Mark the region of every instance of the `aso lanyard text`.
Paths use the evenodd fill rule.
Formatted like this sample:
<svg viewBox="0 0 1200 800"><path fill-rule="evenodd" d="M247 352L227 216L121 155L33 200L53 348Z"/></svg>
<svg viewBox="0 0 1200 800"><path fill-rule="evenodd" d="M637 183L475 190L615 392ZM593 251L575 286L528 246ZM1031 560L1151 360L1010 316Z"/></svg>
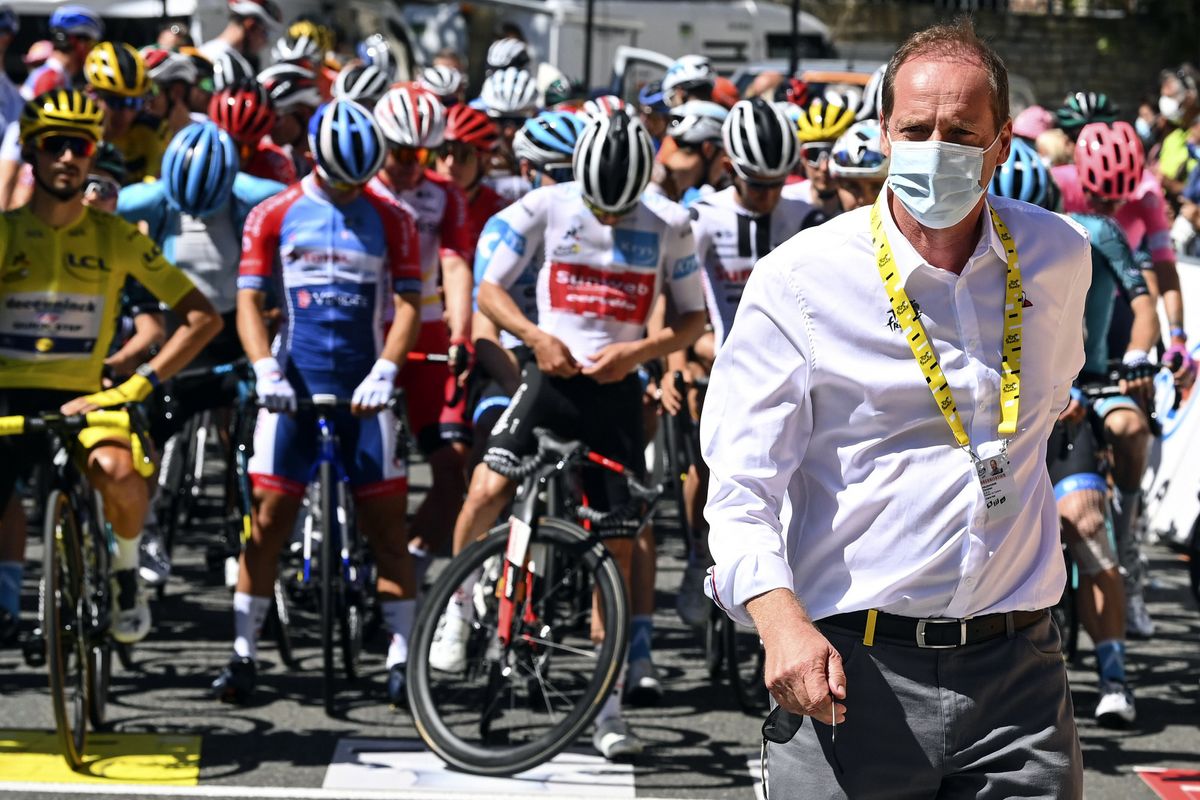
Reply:
<svg viewBox="0 0 1200 800"><path fill-rule="evenodd" d="M969 451L970 442L949 385L941 368L931 341L902 284L882 222L882 204L887 196L884 192L872 208L871 223L878 268L894 313L937 404L952 431L959 446ZM1009 440L1015 435L1019 409L1022 334L1023 290L1016 247L1009 231L995 210L988 205L992 223L1005 250L1007 262L1001 369L1001 419L998 429L1001 440Z"/></svg>

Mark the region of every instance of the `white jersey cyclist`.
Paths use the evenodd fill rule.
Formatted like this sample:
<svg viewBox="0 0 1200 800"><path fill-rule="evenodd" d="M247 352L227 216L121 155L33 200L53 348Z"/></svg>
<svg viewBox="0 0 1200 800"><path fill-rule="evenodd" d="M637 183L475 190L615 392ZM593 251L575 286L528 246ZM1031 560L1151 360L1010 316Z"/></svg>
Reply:
<svg viewBox="0 0 1200 800"><path fill-rule="evenodd" d="M579 184L572 182L536 189L494 217L489 225L498 238L482 280L508 289L516 283L536 252L544 253L537 279L537 326L562 341L580 364L591 365L591 356L610 343L640 340L655 300L664 286L679 314L705 308L688 212L672 202L644 196L632 211L610 227L599 223L585 204Z"/></svg>
<svg viewBox="0 0 1200 800"><path fill-rule="evenodd" d="M824 222L826 218L823 212L806 201L783 196L772 212L760 216L748 211L739 203L736 188L732 186L704 198L691 206L692 227L709 316L718 348L723 342L731 326L746 283L756 262L801 230Z"/></svg>

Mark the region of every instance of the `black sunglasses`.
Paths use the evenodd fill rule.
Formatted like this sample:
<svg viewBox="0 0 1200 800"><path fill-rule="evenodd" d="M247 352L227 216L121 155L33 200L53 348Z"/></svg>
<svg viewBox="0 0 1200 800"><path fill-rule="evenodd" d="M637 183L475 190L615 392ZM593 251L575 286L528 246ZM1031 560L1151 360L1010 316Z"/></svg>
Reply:
<svg viewBox="0 0 1200 800"><path fill-rule="evenodd" d="M96 142L86 138L62 134L47 134L35 140L35 145L38 150L59 159L68 150L76 157L91 157L96 151Z"/></svg>

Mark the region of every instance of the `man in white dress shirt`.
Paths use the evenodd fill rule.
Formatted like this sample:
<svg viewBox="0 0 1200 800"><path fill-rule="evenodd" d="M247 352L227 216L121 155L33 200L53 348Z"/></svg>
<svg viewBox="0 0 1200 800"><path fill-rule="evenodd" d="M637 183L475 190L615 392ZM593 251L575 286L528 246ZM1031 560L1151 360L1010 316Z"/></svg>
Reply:
<svg viewBox="0 0 1200 800"><path fill-rule="evenodd" d="M1045 468L1046 440L1084 358L1081 314L1090 277L1089 243L1083 230L1062 217L1024 203L984 196L994 169L1006 159L1011 138L1006 67L965 21L916 33L891 58L883 93L883 148L890 158L888 187L877 202L800 233L758 263L749 279L732 329L716 360L701 426L704 455L712 474L707 512L714 565L705 590L732 618L757 627L766 649L765 681L779 708L763 731L769 796L815 798L1078 798L1082 790L1082 764L1058 632L1045 611L1059 599L1065 580L1054 494Z"/></svg>

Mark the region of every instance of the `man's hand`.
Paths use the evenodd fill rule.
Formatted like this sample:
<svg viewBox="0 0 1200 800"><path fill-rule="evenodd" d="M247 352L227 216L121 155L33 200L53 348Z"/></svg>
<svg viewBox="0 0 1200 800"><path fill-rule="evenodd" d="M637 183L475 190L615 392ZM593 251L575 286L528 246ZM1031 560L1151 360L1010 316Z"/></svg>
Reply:
<svg viewBox="0 0 1200 800"><path fill-rule="evenodd" d="M280 366L275 358L267 357L254 362L253 366L256 376L256 394L260 403L270 411L277 413L291 413L297 409L297 401L294 389L283 375Z"/></svg>
<svg viewBox="0 0 1200 800"><path fill-rule="evenodd" d="M582 370L583 374L592 378L599 383L615 383L625 378L638 365L638 355L632 343L614 343L604 346L598 353L592 354L588 357L593 363Z"/></svg>
<svg viewBox="0 0 1200 800"><path fill-rule="evenodd" d="M544 374L565 378L573 377L580 372L580 367L562 341L549 334L541 334L530 345L534 353L539 370Z"/></svg>
<svg viewBox="0 0 1200 800"><path fill-rule="evenodd" d="M1058 421L1070 424L1076 424L1082 421L1086 415L1087 406L1074 397L1072 397L1067 406L1058 416Z"/></svg>
<svg viewBox="0 0 1200 800"><path fill-rule="evenodd" d="M661 385L660 399L662 411L673 416L679 413L684 408L684 395L677 389L675 381L672 375L664 375Z"/></svg>
<svg viewBox="0 0 1200 800"><path fill-rule="evenodd" d="M1135 400L1141 407L1148 410L1153 407L1154 393L1153 380L1158 368L1148 360L1146 353L1134 350L1130 350L1125 354L1121 379L1118 384L1121 392Z"/></svg>
<svg viewBox="0 0 1200 800"><path fill-rule="evenodd" d="M71 415L87 413L103 408L143 401L153 392L153 385L147 377L135 374L120 385L89 395L73 399L64 404L59 411L65 415Z"/></svg>
<svg viewBox="0 0 1200 800"><path fill-rule="evenodd" d="M475 359L474 349L468 339L453 339L450 345L448 353L448 367L457 380L459 386L465 385L468 373L473 368Z"/></svg>
<svg viewBox="0 0 1200 800"><path fill-rule="evenodd" d="M1162 363L1171 366L1177 388L1188 388L1194 383L1196 375L1196 366L1185 343L1175 342L1163 353ZM1177 369L1172 365L1178 364Z"/></svg>
<svg viewBox="0 0 1200 800"><path fill-rule="evenodd" d="M395 390L395 382L398 369L396 363L380 357L376 362L369 373L353 392L351 407L352 414L359 416L371 415L386 407Z"/></svg>

